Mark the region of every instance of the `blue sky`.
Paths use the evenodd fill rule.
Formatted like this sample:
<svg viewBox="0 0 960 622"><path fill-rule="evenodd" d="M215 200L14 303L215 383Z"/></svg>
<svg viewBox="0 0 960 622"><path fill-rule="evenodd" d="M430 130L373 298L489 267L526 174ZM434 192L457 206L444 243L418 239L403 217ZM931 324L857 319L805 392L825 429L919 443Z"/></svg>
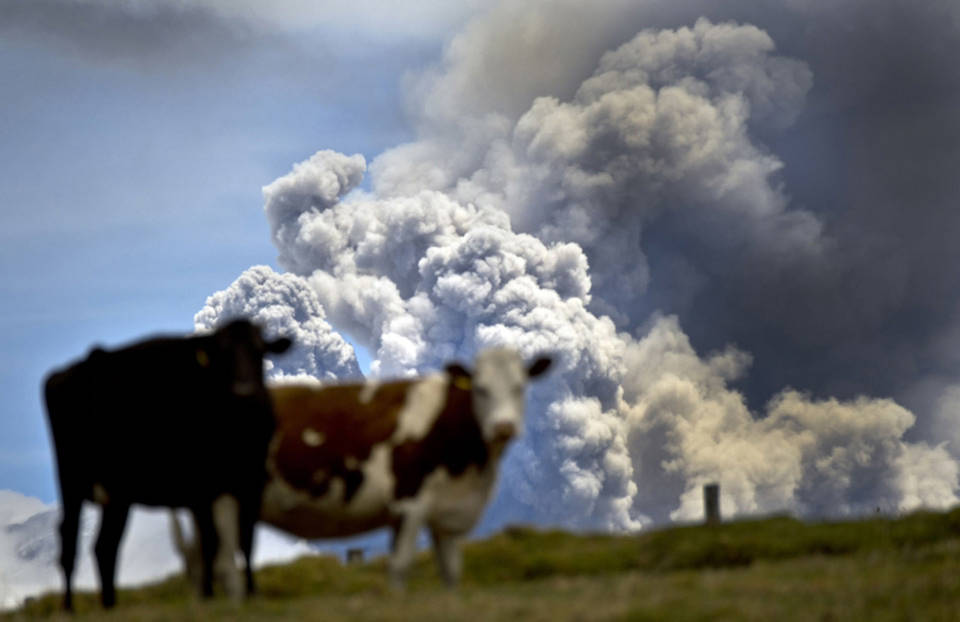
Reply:
<svg viewBox="0 0 960 622"><path fill-rule="evenodd" d="M260 189L321 146L371 156L411 135L401 111L400 82L405 71L439 52L445 32L379 34L361 25L346 54L342 36L309 23L297 30L253 19L235 28L190 12L168 14L167 31L157 27L158 16L106 10L119 28L154 32L154 40L111 40L116 30L83 31L85 15L75 26L22 19L0 30L0 164L0 326L0 392L0 485L51 502L57 497L45 421L39 397L42 379L48 370L83 355L93 343L117 344L155 332L187 333L207 296L226 286L246 268L256 264L275 265L276 249L270 242Z"/></svg>

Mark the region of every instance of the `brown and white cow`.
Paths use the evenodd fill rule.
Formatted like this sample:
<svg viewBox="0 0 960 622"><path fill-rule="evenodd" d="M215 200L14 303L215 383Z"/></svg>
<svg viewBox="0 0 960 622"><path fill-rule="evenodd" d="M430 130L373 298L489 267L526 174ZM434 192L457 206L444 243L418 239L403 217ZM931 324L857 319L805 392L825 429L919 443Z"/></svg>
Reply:
<svg viewBox="0 0 960 622"><path fill-rule="evenodd" d="M415 552L417 535L424 526L430 531L442 576L450 586L457 583L461 572L460 542L478 521L494 487L500 459L509 441L522 431L526 383L549 369L550 358L540 358L527 367L516 352L506 349L490 349L478 355L473 373L459 365L449 365L444 372L415 379L327 386L283 385L270 388L278 425L266 460L269 480L264 491L261 520L306 539L346 537L389 525L393 531L393 551L389 561L390 581L401 588Z"/></svg>

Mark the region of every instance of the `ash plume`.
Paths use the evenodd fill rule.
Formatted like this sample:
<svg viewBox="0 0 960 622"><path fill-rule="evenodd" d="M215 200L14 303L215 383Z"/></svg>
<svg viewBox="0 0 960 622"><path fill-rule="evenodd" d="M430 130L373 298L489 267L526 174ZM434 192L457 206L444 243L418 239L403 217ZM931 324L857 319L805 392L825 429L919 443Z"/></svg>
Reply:
<svg viewBox="0 0 960 622"><path fill-rule="evenodd" d="M639 9L617 2L589 14L570 3L499 5L473 19L448 45L439 64L410 79L410 107L419 138L372 159L322 150L264 188L265 211L285 274L262 280L296 279L296 295L317 301L285 316L291 329L318 318L311 362L288 372L333 377L347 373L336 329L371 351L373 375L410 375L496 344L558 356L551 379L532 387L526 434L508 454L499 491L485 525L523 520L577 527L629 529L653 522L698 518L700 485L720 481L725 515L790 511L813 517L950 506L958 501L957 433L947 431L957 418L957 278L950 269L957 226L948 176L959 149L948 139L927 148L935 131L954 132L960 77L925 42L924 26L942 34L945 47L960 50L954 9L941 5L919 8L901 21L905 4L847 2L828 8L800 1L762 8L692 3L681 11L653 1ZM901 56L923 65L911 73L900 61L884 69L869 52L890 36ZM840 127L849 159L839 172L818 167L818 157L832 163ZM235 309L258 294L260 281L229 296ZM898 79L934 114L917 117ZM197 320L206 326L227 311L210 303ZM856 23L849 33L840 28L839 15Z"/></svg>

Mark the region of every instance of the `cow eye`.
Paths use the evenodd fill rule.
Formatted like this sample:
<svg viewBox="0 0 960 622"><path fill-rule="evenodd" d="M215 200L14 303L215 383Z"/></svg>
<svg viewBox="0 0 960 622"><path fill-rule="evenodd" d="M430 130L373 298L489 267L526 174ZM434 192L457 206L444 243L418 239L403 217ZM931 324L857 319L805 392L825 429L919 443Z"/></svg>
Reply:
<svg viewBox="0 0 960 622"><path fill-rule="evenodd" d="M486 387L476 386L475 391L477 398L486 400L489 396L489 391Z"/></svg>

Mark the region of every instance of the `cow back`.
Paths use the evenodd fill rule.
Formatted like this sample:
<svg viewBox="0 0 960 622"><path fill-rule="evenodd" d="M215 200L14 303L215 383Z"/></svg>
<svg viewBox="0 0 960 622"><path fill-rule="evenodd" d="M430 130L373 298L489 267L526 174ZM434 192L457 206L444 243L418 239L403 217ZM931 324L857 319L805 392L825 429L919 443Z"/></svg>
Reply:
<svg viewBox="0 0 960 622"><path fill-rule="evenodd" d="M154 505L190 505L217 492L243 488L243 478L263 481L265 453L274 425L268 394L263 386L242 397L232 393L228 377L209 360L210 337L152 339L112 351L95 349L86 359L50 376L47 385L48 414L61 470L61 480L87 480L128 501Z"/></svg>

